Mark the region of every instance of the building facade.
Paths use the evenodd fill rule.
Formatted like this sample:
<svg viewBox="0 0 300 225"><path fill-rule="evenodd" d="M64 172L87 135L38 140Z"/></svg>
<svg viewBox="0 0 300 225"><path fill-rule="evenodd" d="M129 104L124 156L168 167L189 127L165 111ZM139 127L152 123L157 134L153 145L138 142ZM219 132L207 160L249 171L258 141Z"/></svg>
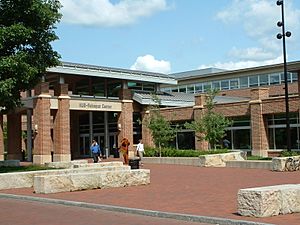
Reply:
<svg viewBox="0 0 300 225"><path fill-rule="evenodd" d="M5 152L7 159L22 159L25 151L29 160L36 164L41 164L52 161L67 161L74 159L89 157L90 153L89 147L92 139L97 140L106 156L112 155L123 137L128 138L131 144L129 151L133 152L133 147L141 137L147 146L154 146L150 131L143 123L149 116L149 106L154 105L153 92L161 101L161 112L174 126L181 127L172 145L180 149L186 149L207 150L208 144L204 141L198 142L194 131L185 129L183 124L201 118L205 110L206 91L210 89L219 89L219 94L215 99L215 110L233 121L232 125L226 129L226 138L230 143L229 149L249 151L252 155L269 156L274 155L286 148L285 111L283 68L282 64L230 71L211 69L191 71L169 75L105 67L70 63L62 63L61 66L49 69L39 84L32 90L22 94L23 107L4 115L0 115L0 160L4 159ZM292 149L300 151L299 92L299 86L300 62L290 62L288 66L289 97ZM4 135L9 136L4 144Z"/></svg>
<svg viewBox="0 0 300 225"><path fill-rule="evenodd" d="M249 151L253 154L262 156L275 155L279 152L287 148L286 143L286 127L283 64L272 65L253 68L230 71L211 69L199 70L173 74L178 81L178 85L162 85L162 90L169 92L187 93L196 94L195 105L185 109L189 114L184 119L180 113L173 114L173 120L179 123L193 120L205 107L203 100L199 101L196 98L203 98L205 92L210 89L215 89L219 90L219 95L215 100L215 110L229 118L233 121L233 124L227 128L226 137L231 143L230 148L236 150L242 150ZM299 109L299 84L300 62L292 62L288 64L288 82L291 132L292 150L300 150ZM184 131L189 135L185 138L183 133L179 132L182 140L179 141L184 143L191 138L191 131ZM196 141L196 148L200 148L201 143ZM162 109L166 114L170 114L167 109ZM176 117L180 114L180 119Z"/></svg>
<svg viewBox="0 0 300 225"><path fill-rule="evenodd" d="M4 156L3 128L7 126L7 159L22 159L22 152L26 152L29 160L36 164L41 164L53 161L68 161L72 159L90 157L89 147L93 138L97 140L103 150L103 154L107 156L112 155L123 137L128 138L132 147L142 136L142 127L139 122L144 114L144 107L133 99L135 93L149 93L158 92L160 84L176 84L176 80L168 75L138 71L70 63L62 63L62 65L48 70L40 83L32 90L22 94L23 107L0 117L1 126L0 135L0 155L3 160Z"/></svg>

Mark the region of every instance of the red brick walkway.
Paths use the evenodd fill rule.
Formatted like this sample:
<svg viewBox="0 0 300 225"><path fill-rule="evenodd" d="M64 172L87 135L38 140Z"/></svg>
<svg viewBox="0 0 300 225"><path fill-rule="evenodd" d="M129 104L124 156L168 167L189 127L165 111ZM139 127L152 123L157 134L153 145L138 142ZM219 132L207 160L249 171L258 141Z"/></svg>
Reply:
<svg viewBox="0 0 300 225"><path fill-rule="evenodd" d="M20 189L0 191L3 193L8 193L61 199L93 203L114 205L128 207L161 211L182 213L205 216L210 216L269 223L281 225L300 225L300 213L264 218L253 218L243 217L236 214L237 210L236 205L238 190L242 188L255 187L280 184L289 184L300 183L300 172L293 172L283 173L257 169L221 168L206 168L187 166L165 165L147 164L143 167L151 170L151 185L143 186L108 189L103 189L65 193L49 194L45 195L41 194L33 194L31 189Z"/></svg>

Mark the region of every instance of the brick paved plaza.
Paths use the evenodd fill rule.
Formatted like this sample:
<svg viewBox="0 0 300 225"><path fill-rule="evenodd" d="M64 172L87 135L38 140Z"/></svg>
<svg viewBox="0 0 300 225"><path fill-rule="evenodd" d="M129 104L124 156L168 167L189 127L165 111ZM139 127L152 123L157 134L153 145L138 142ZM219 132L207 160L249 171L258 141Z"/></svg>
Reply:
<svg viewBox="0 0 300 225"><path fill-rule="evenodd" d="M49 194L45 195L32 193L34 189L18 189L1 191L1 193L7 193L68 200L111 205L135 208L178 213L218 217L269 223L281 225L299 225L300 218L300 214L295 214L283 215L267 218L253 218L243 217L236 214L237 210L236 205L238 190L242 188L255 187L282 184L291 184L300 183L300 179L299 172L289 172L285 173L256 169L222 168L207 168L187 166L167 165L147 164L143 167L151 169L151 184L147 186L141 186L109 189L72 192L68 193ZM34 209L28 212L28 216L41 216L41 214L37 214ZM15 213L19 213L13 208L17 207L12 204L10 209ZM0 213L3 212L4 202L1 202ZM80 224L77 217L73 224ZM42 215L47 217L47 212ZM31 223L22 223L24 225Z"/></svg>

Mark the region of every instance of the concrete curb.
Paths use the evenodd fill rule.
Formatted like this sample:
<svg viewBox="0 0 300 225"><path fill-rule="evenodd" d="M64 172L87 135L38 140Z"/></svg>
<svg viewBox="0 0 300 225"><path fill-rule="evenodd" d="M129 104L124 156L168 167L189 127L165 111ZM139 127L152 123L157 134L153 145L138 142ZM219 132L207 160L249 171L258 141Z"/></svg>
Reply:
<svg viewBox="0 0 300 225"><path fill-rule="evenodd" d="M71 201L56 199L43 198L39 197L28 196L8 194L0 193L0 198L5 199L14 199L18 200L39 202L51 204L56 204L70 206L81 207L85 208L98 209L110 211L117 212L127 213L153 217L164 218L179 220L193 222L207 223L211 224L224 225L275 225L271 224L255 222L222 218L215 217L199 216L195 215L174 213L158 211L148 210L116 206L89 203L81 202Z"/></svg>

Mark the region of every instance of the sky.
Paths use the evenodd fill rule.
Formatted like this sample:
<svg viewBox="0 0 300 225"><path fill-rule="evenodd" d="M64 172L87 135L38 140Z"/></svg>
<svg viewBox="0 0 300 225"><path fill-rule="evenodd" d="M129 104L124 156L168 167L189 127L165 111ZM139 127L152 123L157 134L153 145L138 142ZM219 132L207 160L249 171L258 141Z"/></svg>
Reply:
<svg viewBox="0 0 300 225"><path fill-rule="evenodd" d="M61 0L62 7L61 12L63 16L55 31L60 39L53 43L53 47L61 56L62 61L102 66L164 73L168 74L211 67L231 70L279 63L283 62L282 40L276 38L277 33L282 33L282 28L277 26L277 22L281 20L281 7L276 5L276 0ZM300 60L300 0L284 0L285 30L292 33L292 37L286 37L287 62Z"/></svg>

